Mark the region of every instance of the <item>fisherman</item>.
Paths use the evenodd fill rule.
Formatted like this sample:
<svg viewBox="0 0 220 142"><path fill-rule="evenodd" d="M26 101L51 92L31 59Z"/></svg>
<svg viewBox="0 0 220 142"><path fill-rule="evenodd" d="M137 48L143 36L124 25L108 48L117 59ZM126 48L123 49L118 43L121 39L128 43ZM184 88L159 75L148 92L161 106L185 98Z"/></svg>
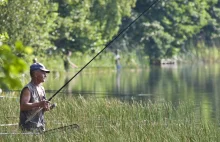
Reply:
<svg viewBox="0 0 220 142"><path fill-rule="evenodd" d="M120 60L119 50L117 48L115 51L115 62L117 71L119 71L121 69Z"/></svg>
<svg viewBox="0 0 220 142"><path fill-rule="evenodd" d="M20 128L24 131L38 132L42 132L46 130L45 129L44 112L50 110L50 103L46 100L45 91L44 87L42 85L43 81L44 83L47 76L47 75L50 71L46 69L44 65L40 63L35 63L30 66L30 72L31 80L22 90L20 96L20 117L19 124ZM40 108L44 108L38 113L31 120L27 121L30 116Z"/></svg>
<svg viewBox="0 0 220 142"><path fill-rule="evenodd" d="M63 58L64 64L64 68L66 72L68 72L71 65L72 68L78 68L77 64L76 66L73 62L71 62L70 58L72 54L72 52L68 50L67 50Z"/></svg>

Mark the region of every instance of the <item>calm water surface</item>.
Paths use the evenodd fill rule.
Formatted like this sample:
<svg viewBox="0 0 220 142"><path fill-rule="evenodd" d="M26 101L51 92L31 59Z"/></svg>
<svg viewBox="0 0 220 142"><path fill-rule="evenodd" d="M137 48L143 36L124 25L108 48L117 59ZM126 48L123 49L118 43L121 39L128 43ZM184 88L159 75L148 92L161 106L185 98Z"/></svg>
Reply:
<svg viewBox="0 0 220 142"><path fill-rule="evenodd" d="M220 85L220 65L182 65L180 66L166 66L160 67L156 66L152 66L148 68L140 69L134 69L122 68L118 73L115 69L107 68L86 68L78 75L65 87L61 91L56 97L64 95L79 95L99 97L115 97L119 99L126 100L134 99L139 100L164 101L168 101L174 103L188 101L192 101L196 103L200 109L199 111L205 119L212 119L215 121L220 122ZM53 72L48 76L47 80L44 85L46 90L47 90L48 96L52 95L66 83L78 70L72 70L68 73L62 72Z"/></svg>

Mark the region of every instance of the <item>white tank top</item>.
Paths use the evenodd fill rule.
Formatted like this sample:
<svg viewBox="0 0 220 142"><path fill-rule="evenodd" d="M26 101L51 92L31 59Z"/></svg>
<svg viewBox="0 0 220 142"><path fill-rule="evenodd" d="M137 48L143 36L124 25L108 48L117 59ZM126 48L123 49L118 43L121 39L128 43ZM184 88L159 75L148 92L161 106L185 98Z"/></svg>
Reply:
<svg viewBox="0 0 220 142"><path fill-rule="evenodd" d="M25 122L29 117L29 116L33 114L37 109L33 109L35 110L24 111L20 111L20 119L19 126L20 126L22 130L31 131L44 131L45 129L44 115L44 111L43 110L38 113L33 119L26 123ZM31 96L30 101L30 103L38 102L41 101L40 95L38 94L42 93L43 97L46 99L45 95L45 91L43 86L40 86L40 89L37 90L36 86L32 83L30 81L22 90L20 96L20 103L21 101L22 93L25 88L28 88L30 92Z"/></svg>

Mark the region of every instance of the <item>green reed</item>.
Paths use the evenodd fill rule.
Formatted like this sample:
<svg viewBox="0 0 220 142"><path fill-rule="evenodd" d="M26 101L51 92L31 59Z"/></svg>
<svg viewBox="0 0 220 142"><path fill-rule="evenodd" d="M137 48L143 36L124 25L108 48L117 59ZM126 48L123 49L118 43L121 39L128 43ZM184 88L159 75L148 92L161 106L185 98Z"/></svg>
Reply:
<svg viewBox="0 0 220 142"><path fill-rule="evenodd" d="M58 142L62 141L69 142L75 141L86 142L113 142L111 141L124 142L128 141L130 142L165 141L169 142L188 141L219 141L220 137L218 134L220 131L218 127L211 122L205 122L201 120L198 112L193 103L178 103L174 105L168 102L161 102L121 101L116 99L94 98L90 97L90 98L66 96L67 97L58 97L53 100L58 105L55 109L45 113L46 125L47 129L52 129L76 123L80 126L80 129L62 129L44 134L40 135L6 135L0 136L0 141L16 141L23 141L21 142L36 141L40 142L49 141ZM5 98L0 100L1 123L17 123L19 114L19 104L18 99ZM1 132L19 132L17 126L11 126L5 127L1 126L0 128Z"/></svg>

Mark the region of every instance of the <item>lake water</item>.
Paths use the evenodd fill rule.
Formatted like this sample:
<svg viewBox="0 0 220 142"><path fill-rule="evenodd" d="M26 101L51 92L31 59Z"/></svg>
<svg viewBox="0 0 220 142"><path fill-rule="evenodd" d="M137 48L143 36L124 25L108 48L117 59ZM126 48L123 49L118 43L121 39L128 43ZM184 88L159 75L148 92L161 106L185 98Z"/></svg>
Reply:
<svg viewBox="0 0 220 142"><path fill-rule="evenodd" d="M157 101L168 101L174 103L180 102L191 101L195 102L199 108L199 113L201 113L204 119L212 119L218 122L220 121L220 85L220 65L204 65L202 64L198 65L194 65L168 66L152 66L148 68L136 69L122 68L118 73L115 69L109 68L86 68L80 73L66 86L58 93L56 97L64 95L78 95L98 97L115 97L122 100L141 100L148 101L146 100ZM47 96L51 96L59 89L71 78L79 71L77 70L72 70L68 73L62 72L56 72L52 71L49 75L46 82L44 84L46 90L48 94ZM25 82L29 81L26 78Z"/></svg>

